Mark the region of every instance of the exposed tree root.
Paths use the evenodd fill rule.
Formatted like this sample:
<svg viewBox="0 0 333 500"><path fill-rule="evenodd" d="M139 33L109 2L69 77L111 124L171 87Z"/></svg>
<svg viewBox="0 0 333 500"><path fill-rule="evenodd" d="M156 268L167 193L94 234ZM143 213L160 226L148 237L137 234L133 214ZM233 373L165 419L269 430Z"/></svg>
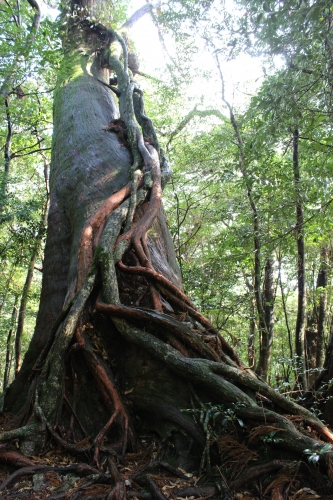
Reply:
<svg viewBox="0 0 333 500"><path fill-rule="evenodd" d="M195 309L179 299L167 290L163 290L163 292L166 297L178 310L186 312L207 330L207 333L213 333L216 338L216 348L223 357L228 364L232 364L236 366L244 367L243 363L240 360L234 349L227 343L215 328L211 324L208 319Z"/></svg>
<svg viewBox="0 0 333 500"><path fill-rule="evenodd" d="M293 467L295 463L282 460L274 460L265 464L248 468L245 472L240 475L236 480L231 483L231 488L236 491L244 484L251 479L252 480L264 474L279 470L286 467Z"/></svg>
<svg viewBox="0 0 333 500"><path fill-rule="evenodd" d="M186 477L183 472L182 472L177 468L173 466L166 462L159 460L155 460L151 462L150 462L143 467L133 475L131 476L132 480L138 480L139 475L143 475L145 476L149 470L162 469L166 470L174 476L181 478L186 480Z"/></svg>
<svg viewBox="0 0 333 500"><path fill-rule="evenodd" d="M141 266L127 266L120 260L117 264L121 270L128 273L146 277L149 279L151 279L159 285L163 286L178 298L191 307L196 310L197 309L186 294L185 294L175 285L159 273L151 269L146 268Z"/></svg>
<svg viewBox="0 0 333 500"><path fill-rule="evenodd" d="M128 440L128 434L130 433L132 442L133 440L133 432L129 427L129 417L120 397L115 384L112 373L104 361L97 356L93 351L92 347L88 345L88 340L79 326L76 330L76 338L80 347L83 351L88 366L96 381L98 387L111 414L110 418L94 439L94 462L98 465L99 450L102 443L112 425L116 420L120 421L122 440L121 454L124 455L127 448Z"/></svg>
<svg viewBox="0 0 333 500"><path fill-rule="evenodd" d="M43 465L39 465L24 467L16 471L7 478L0 486L0 491L2 491L15 482L17 482L21 478L28 475L32 475L38 472L45 472L49 471L60 472L64 473L75 472L79 474L98 474L98 470L84 463L80 464L73 465L66 467L52 467Z"/></svg>
<svg viewBox="0 0 333 500"><path fill-rule="evenodd" d="M298 464L285 467L277 474L275 474L274 480L265 488L264 495L271 491L271 496L272 500L283 500L288 494L289 489L290 489L295 481L299 468L300 464Z"/></svg>
<svg viewBox="0 0 333 500"><path fill-rule="evenodd" d="M82 234L79 247L78 262L78 267L77 288L80 289L93 261L94 250L95 250L101 235L103 231L107 220L110 215L124 200L130 196L132 189L132 184L130 181L126 186L119 191L115 193L100 206L96 213L92 216ZM137 187L141 186L142 178L138 180Z"/></svg>
<svg viewBox="0 0 333 500"><path fill-rule="evenodd" d="M192 497L201 497L208 498L216 494L220 493L218 487L214 486L208 486L204 487L190 487L182 489L177 492L180 497L185 497L183 498Z"/></svg>
<svg viewBox="0 0 333 500"><path fill-rule="evenodd" d="M15 451L11 450L1 450L0 453L0 462L15 467L33 466L35 465L33 461L28 459L28 458Z"/></svg>
<svg viewBox="0 0 333 500"><path fill-rule="evenodd" d="M110 457L108 461L109 468L111 476L115 484L114 488L112 490L107 497L107 500L122 500L126 499L126 487L124 481L120 475L115 463L114 462Z"/></svg>
<svg viewBox="0 0 333 500"><path fill-rule="evenodd" d="M96 309L113 317L133 319L139 321L144 325L152 324L164 327L164 332L168 331L174 335L187 346L195 351L196 357L200 356L217 361L219 359L217 354L196 335L191 330L191 329L167 315L153 311L139 309L132 307L104 304L97 300Z"/></svg>
<svg viewBox="0 0 333 500"><path fill-rule="evenodd" d="M43 412L39 405L35 402L35 413L43 424L43 428L46 428L55 440L55 441L61 445L64 450L78 454L88 454L91 446L86 444L82 446L78 443L73 444L69 443L59 436L51 424L47 421Z"/></svg>
<svg viewBox="0 0 333 500"><path fill-rule="evenodd" d="M154 500L166 500L166 496L163 494L154 481L150 476L147 476L146 478L151 495Z"/></svg>
<svg viewBox="0 0 333 500"><path fill-rule="evenodd" d="M308 419L304 418L304 426L308 426L317 432L318 432L319 436L325 441L333 444L333 433L325 426L320 422L316 421L312 419Z"/></svg>

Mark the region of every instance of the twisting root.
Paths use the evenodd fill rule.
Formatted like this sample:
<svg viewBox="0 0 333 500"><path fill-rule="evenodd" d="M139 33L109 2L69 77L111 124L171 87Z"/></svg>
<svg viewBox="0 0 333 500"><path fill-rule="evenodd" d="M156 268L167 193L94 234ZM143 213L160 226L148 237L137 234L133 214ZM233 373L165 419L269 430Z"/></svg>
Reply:
<svg viewBox="0 0 333 500"><path fill-rule="evenodd" d="M117 317L127 319L141 320L143 324L148 323L159 325L164 327L165 331L176 337L189 347L194 350L203 357L216 361L220 360L216 353L200 339L198 335L194 333L187 327L173 318L164 314L160 314L155 312L121 305L105 304L98 299L96 303L96 309L113 317ZM177 348L179 351L179 345Z"/></svg>
<svg viewBox="0 0 333 500"><path fill-rule="evenodd" d="M150 168L152 174L153 184L151 189L149 206L141 218L136 225L124 234L119 237L116 244L115 253L119 244L127 241L129 245L132 245L141 264L145 268L154 271L151 260L149 250L147 244L147 232L154 222L160 210L162 198L161 177L159 159L156 150L150 144L141 145L139 140L139 149L143 156L146 167ZM150 288L154 309L160 312L163 310L161 301L158 293L154 286L150 283Z"/></svg>
<svg viewBox="0 0 333 500"><path fill-rule="evenodd" d="M243 364L234 350L223 338L213 326L196 308L189 298L167 279L153 269L146 268L141 266L127 266L120 260L118 264L119 269L128 273L142 275L155 281L158 287L167 298L181 309L187 312L210 332L216 336L218 343L222 343L222 349L239 367L244 368Z"/></svg>
<svg viewBox="0 0 333 500"><path fill-rule="evenodd" d="M140 275L153 280L156 282L157 286L161 285L168 290L185 303L195 310L197 310L196 306L192 303L188 296L178 289L179 288L161 274L152 269L140 266L127 266L120 260L118 264L119 269L127 273L132 274Z"/></svg>
<svg viewBox="0 0 333 500"><path fill-rule="evenodd" d="M154 500L167 500L167 497L163 494L154 481L150 476L147 476L147 480L149 488L149 490Z"/></svg>
<svg viewBox="0 0 333 500"><path fill-rule="evenodd" d="M109 458L108 459L108 463L111 476L115 484L114 488L112 490L109 495L108 494L107 500L126 500L126 488L125 484L120 475L116 465L113 459Z"/></svg>
<svg viewBox="0 0 333 500"><path fill-rule="evenodd" d="M111 371L103 361L98 357L90 346L80 326L76 328L76 338L77 342L83 351L88 366L96 381L107 407L112 413L110 418L95 438L94 443L95 452L94 453L94 461L98 466L99 451L104 439L114 422L118 419L123 420L122 429L122 437L123 439L121 452L124 456L127 446L129 432L132 433L129 429L129 419L116 387Z"/></svg>
<svg viewBox="0 0 333 500"><path fill-rule="evenodd" d="M19 453L13 450L9 449L8 450L2 449L0 452L0 462L4 462L7 466L10 465L16 467L34 466L35 465L31 460Z"/></svg>
<svg viewBox="0 0 333 500"><path fill-rule="evenodd" d="M282 432L281 428L270 425L264 424L266 425L261 425L256 427L252 429L249 435L249 444L253 444L255 443L264 436L266 436L270 433L272 432L276 433L278 432Z"/></svg>
<svg viewBox="0 0 333 500"><path fill-rule="evenodd" d="M121 249L125 249L132 245L142 265L147 268L153 269L149 252L146 242L146 234L156 218L160 209L162 196L160 163L159 158L160 149L152 125L144 115L142 97L139 103L139 108L134 109L133 98L134 92L138 90L135 85L130 79L127 66L127 48L123 38L111 28L110 33L120 44L122 48L124 63L122 64L118 56L114 53L109 55L109 64L117 75L119 95L119 103L120 113L126 124L130 148L133 156L133 164L131 168L132 186L132 193L130 207L125 228L125 232L118 240L117 245L121 244L119 251L119 261L123 253ZM142 157L146 171L151 173L152 179L152 184L149 207L135 227L131 228L129 227L133 217L137 185L135 172L140 167L141 157ZM144 142L143 136L135 120L135 114L141 126L144 124L145 129L149 124L149 137L154 135L156 139L155 144L159 151L149 144ZM154 308L156 310L162 312L163 308L158 292L152 284L150 284L150 290Z"/></svg>
<svg viewBox="0 0 333 500"><path fill-rule="evenodd" d="M12 484L16 482L23 477L29 475L33 475L37 473L52 471L67 474L70 472L75 472L83 475L87 474L97 474L100 472L92 467L84 463L79 464L61 467L57 467L41 465L36 465L22 468L16 471L9 476L0 486L0 491L2 491Z"/></svg>
<svg viewBox="0 0 333 500"><path fill-rule="evenodd" d="M322 425L315 421L310 419L304 419L304 424L309 426L319 434L324 441L328 442L333 444L333 434L326 426Z"/></svg>
<svg viewBox="0 0 333 500"><path fill-rule="evenodd" d="M132 183L130 181L128 184L108 198L91 217L87 225L83 230L79 246L78 265L78 271L77 288L80 289L93 261L93 254L106 223L108 217L124 200L130 196L132 187ZM140 187L142 183L142 177L138 180L137 187Z"/></svg>
<svg viewBox="0 0 333 500"><path fill-rule="evenodd" d="M221 344L222 350L237 366L243 369L245 368L239 357L236 352L226 341L220 334L216 328L211 324L209 320L202 315L199 311L190 306L184 301L175 296L168 290L162 286L159 286L162 292L170 302L176 306L181 310L186 312L192 317L196 320L209 332L213 333L216 337L217 341Z"/></svg>
<svg viewBox="0 0 333 500"><path fill-rule="evenodd" d="M231 483L230 488L237 491L242 485L248 481L260 476L266 473L268 473L282 469L284 467L290 467L294 465L294 463L290 461L284 460L274 460L268 463L256 466L251 467L247 469L235 480Z"/></svg>

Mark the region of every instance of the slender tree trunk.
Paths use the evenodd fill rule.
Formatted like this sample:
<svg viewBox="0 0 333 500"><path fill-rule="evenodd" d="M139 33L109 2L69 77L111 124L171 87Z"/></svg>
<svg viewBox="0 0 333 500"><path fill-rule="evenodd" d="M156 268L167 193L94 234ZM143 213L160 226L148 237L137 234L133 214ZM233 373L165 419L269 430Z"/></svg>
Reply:
<svg viewBox="0 0 333 500"><path fill-rule="evenodd" d="M249 203L252 211L253 225L254 264L254 292L258 315L258 319L260 342L260 346L267 346L269 334L265 318L265 311L263 305L261 290L261 250L260 229L259 216L257 207L252 193L252 189L249 181L244 148L244 144L232 107L225 97L224 81L218 57L216 53L216 59L222 85L222 99L228 108L229 111L231 124L233 128L236 141L238 148L238 163L239 169L244 179ZM262 364L259 358L256 372L266 380L267 375L262 367Z"/></svg>
<svg viewBox="0 0 333 500"><path fill-rule="evenodd" d="M316 361L316 368L320 370L323 366L325 357L325 327L326 315L327 293L326 289L327 285L328 277L328 249L324 246L321 251L321 262L317 280L317 289L319 293L319 302L317 310L318 311L317 328L317 338Z"/></svg>
<svg viewBox="0 0 333 500"><path fill-rule="evenodd" d="M182 278L183 278L183 262L181 248L180 227L181 224L180 219L180 209L179 198L174 188L174 196L176 200L176 205L177 231L177 249L176 251L178 263L180 270Z"/></svg>
<svg viewBox="0 0 333 500"><path fill-rule="evenodd" d="M10 93L11 89L11 84L13 77L17 71L19 67L20 61L20 56L24 56L26 59L32 48L39 28L41 16L40 8L36 0L28 0L29 3L34 10L35 13L28 34L27 32L25 43L22 44L20 51L16 56L8 69L3 81L0 87L0 99L7 99ZM17 23L20 24L20 16L16 20Z"/></svg>
<svg viewBox="0 0 333 500"><path fill-rule="evenodd" d="M273 259L267 259L265 269L265 274L263 294L263 305L265 313L265 320L266 330L263 331L261 339L260 351L260 355L256 372L266 381L267 381L270 364L272 349L274 330L274 307L275 295L273 275L274 268L273 263Z"/></svg>
<svg viewBox="0 0 333 500"><path fill-rule="evenodd" d="M256 324L255 319L256 315L255 310L255 299L253 291L253 286L249 279L244 275L245 282L249 292L248 296L249 298L249 330L247 350L248 354L248 363L251 368L253 368L255 364L255 338Z"/></svg>
<svg viewBox="0 0 333 500"><path fill-rule="evenodd" d="M15 296L15 301L12 312L10 328L8 333L6 345L6 354L4 374L3 389L5 391L9 383L12 354L13 349L12 342L12 334L15 327L17 316L18 311L17 306L18 296Z"/></svg>
<svg viewBox="0 0 333 500"><path fill-rule="evenodd" d="M293 136L293 165L296 201L296 221L295 230L297 241L297 265L298 287L298 304L296 325L295 334L295 349L297 357L298 369L298 378L297 383L302 389L307 390L306 363L305 337L306 319L306 295L305 272L305 262L304 223L303 209L301 199L301 181L299 161L299 151L298 147L299 141L299 130L295 129Z"/></svg>
<svg viewBox="0 0 333 500"><path fill-rule="evenodd" d="M323 367L325 356L325 331L326 309L326 294L328 266L328 251L325 246L321 248L320 257L320 262L316 285L313 295L313 307L311 312L309 311L307 315L306 342L307 361L309 386L313 385L318 375L318 371ZM315 271L315 265L314 267L313 275ZM314 283L314 275L312 281Z"/></svg>
<svg viewBox="0 0 333 500"><path fill-rule="evenodd" d="M3 294L0 300L0 315L2 314L2 310L4 305L5 305L9 291L10 286L16 267L18 263L16 259L11 265L10 269L8 273L8 276L6 280L6 285L5 285ZM3 272L5 268L6 267L4 267Z"/></svg>
<svg viewBox="0 0 333 500"><path fill-rule="evenodd" d="M253 199L251 189L247 183L247 188L248 196L253 213L253 231L254 253L254 293L257 307L260 341L260 354L256 371L265 381L268 374L265 371L263 360L265 357L266 348L268 344L268 339L269 335L266 320L266 316L263 304L263 300L261 290L261 248L259 222L257 208Z"/></svg>
<svg viewBox="0 0 333 500"><path fill-rule="evenodd" d="M4 148L4 169L3 176L1 180L0 193L0 216L1 216L5 204L5 200L9 175L11 162L11 149L13 133L9 103L9 99L7 97L4 102L5 103L7 124L7 133L6 140Z"/></svg>
<svg viewBox="0 0 333 500"><path fill-rule="evenodd" d="M36 260L41 249L43 237L44 235L47 221L47 217L49 205L49 194L47 190L46 197L47 197L43 213L40 222L40 226L36 238L29 264L25 283L23 288L18 317L18 321L15 339L15 375L16 377L21 367L22 359L21 355L22 347L22 336L24 329L25 314L30 290L34 273ZM46 169L45 179L46 183L46 188L48 188L47 184L48 174Z"/></svg>
<svg viewBox="0 0 333 500"><path fill-rule="evenodd" d="M286 301L286 299L283 287L281 273L281 256L279 256L279 283L281 295L282 304L285 321L286 326L288 335L288 340L289 352L290 360L293 360L293 351L292 334L289 323L287 306Z"/></svg>
<svg viewBox="0 0 333 500"><path fill-rule="evenodd" d="M330 330L330 335L325 355L325 359L323 367L324 368L317 379L315 385L316 390L322 388L320 395L321 407L323 413L322 417L328 424L333 425L333 387L332 383L333 375L333 315L331 319Z"/></svg>
<svg viewBox="0 0 333 500"><path fill-rule="evenodd" d="M311 386L315 380L316 376L316 363L317 341L317 323L316 306L314 303L313 312L308 311L307 316L305 335L306 356L307 370L307 377L308 385ZM316 300L316 298L313 299Z"/></svg>
<svg viewBox="0 0 333 500"><path fill-rule="evenodd" d="M249 324L248 347L248 361L249 367L253 368L255 364L255 333L256 329L255 320L255 307L253 295L252 294L249 298L249 309L250 313Z"/></svg>
<svg viewBox="0 0 333 500"><path fill-rule="evenodd" d="M43 235L45 229L46 217L46 213L43 217L43 224L36 237L36 242L30 260L29 264L26 278L22 293L18 317L18 322L15 339L15 375L17 375L21 367L22 359L21 355L22 349L22 335L24 330L25 314L30 290L33 278L36 260L40 251Z"/></svg>
<svg viewBox="0 0 333 500"><path fill-rule="evenodd" d="M9 174L10 169L11 155L11 147L13 134L13 130L11 120L11 116L9 106L9 102L8 98L6 99L5 100L6 114L7 122L7 134L4 151L5 168L4 169L5 175L5 179L7 179Z"/></svg>

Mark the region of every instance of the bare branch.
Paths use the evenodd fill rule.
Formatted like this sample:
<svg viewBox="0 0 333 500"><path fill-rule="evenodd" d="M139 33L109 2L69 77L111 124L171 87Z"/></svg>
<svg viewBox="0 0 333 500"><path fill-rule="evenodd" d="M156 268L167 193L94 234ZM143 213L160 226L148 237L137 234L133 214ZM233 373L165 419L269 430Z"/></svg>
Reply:
<svg viewBox="0 0 333 500"><path fill-rule="evenodd" d="M146 14L152 11L153 7L152 3L147 3L137 10L124 24L121 28L121 31L125 30L127 31L131 29L137 21L138 21Z"/></svg>
<svg viewBox="0 0 333 500"><path fill-rule="evenodd" d="M176 128L171 134L168 142L166 147L168 148L171 142L174 138L177 135L182 131L191 120L192 119L197 116L200 117L215 116L222 120L223 121L225 121L226 117L218 110L212 109L214 110L202 110L204 111L197 110L197 106L195 106L193 110L188 113L179 124Z"/></svg>
<svg viewBox="0 0 333 500"><path fill-rule="evenodd" d="M44 151L48 151L52 149L53 148L40 148L42 149L37 149L26 153L20 154L16 154L14 153L11 158L15 158L22 157L33 154L38 153L40 153Z"/></svg>

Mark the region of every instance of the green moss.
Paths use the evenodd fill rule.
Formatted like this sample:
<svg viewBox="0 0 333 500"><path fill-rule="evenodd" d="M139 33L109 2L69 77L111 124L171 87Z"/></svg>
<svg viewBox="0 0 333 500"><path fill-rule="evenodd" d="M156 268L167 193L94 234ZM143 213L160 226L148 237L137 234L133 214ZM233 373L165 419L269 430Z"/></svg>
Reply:
<svg viewBox="0 0 333 500"><path fill-rule="evenodd" d="M77 50L70 53L65 56L62 62L61 68L58 75L57 87L60 88L66 85L70 82L80 77L84 74L88 72L89 56L85 54L82 54L82 50Z"/></svg>

